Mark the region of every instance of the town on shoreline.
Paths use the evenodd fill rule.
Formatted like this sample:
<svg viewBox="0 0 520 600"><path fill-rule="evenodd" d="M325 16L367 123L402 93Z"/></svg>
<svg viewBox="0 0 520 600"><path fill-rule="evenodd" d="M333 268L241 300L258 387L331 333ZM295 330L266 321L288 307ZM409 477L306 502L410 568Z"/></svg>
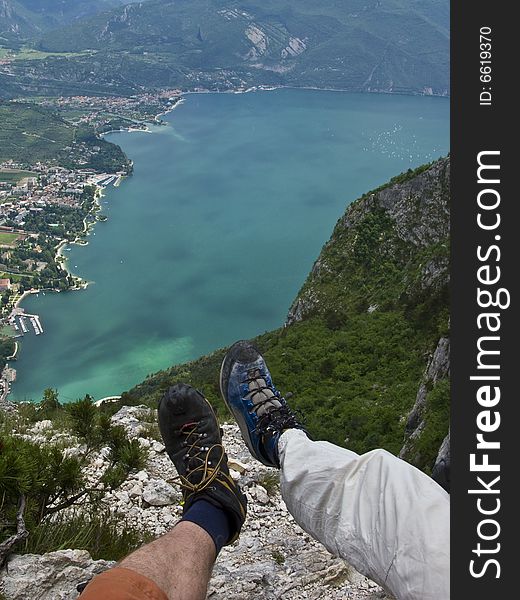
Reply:
<svg viewBox="0 0 520 600"><path fill-rule="evenodd" d="M132 162L122 154L117 169L113 169L114 162L99 160L102 148L94 143L79 142L63 149L70 155L75 157L74 164L60 164L59 158L34 161L8 159L0 163L0 403L7 399L17 375L12 365L20 350L19 341L26 335L42 335L45 329L38 315L27 314L21 304L25 297L31 294L82 289L89 283L68 270L64 251L69 244L88 244L86 238L94 224L108 218L101 214L100 196L108 185L118 186L122 179L132 173ZM47 99L44 103L70 121L74 126L91 128L101 143L102 135L114 131L136 131L150 130L150 125L164 124L160 117L173 109L181 100L180 90L163 90L130 98L110 97L106 98L82 96Z"/></svg>
<svg viewBox="0 0 520 600"><path fill-rule="evenodd" d="M151 126L166 125L162 117L181 104L185 95L212 93L243 93L275 90L287 86L257 85L219 91L197 86L191 90L167 89L130 96L68 96L39 99L38 104L45 112L57 114L67 123L77 128L84 128L94 134L87 142L79 139L62 148L51 159L31 161L25 157L0 159L0 403L6 401L17 374L13 364L20 350L19 340L26 334L42 335L45 329L38 315L27 314L20 305L29 294L78 290L88 286L88 282L69 271L64 251L69 244L87 245L86 238L96 222L108 220L102 213L99 200L108 185L119 186L122 179L132 174L133 164L115 144L109 144L120 151L121 157L106 155L100 145L106 134L121 131L152 131ZM20 99L9 103L21 109L37 105L27 99ZM31 136L44 138L34 133L23 132Z"/></svg>

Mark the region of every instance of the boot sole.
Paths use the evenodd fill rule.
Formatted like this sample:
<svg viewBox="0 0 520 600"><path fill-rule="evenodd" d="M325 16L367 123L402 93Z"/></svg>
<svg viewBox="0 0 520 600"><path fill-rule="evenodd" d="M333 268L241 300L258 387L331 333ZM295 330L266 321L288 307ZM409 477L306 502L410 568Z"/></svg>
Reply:
<svg viewBox="0 0 520 600"><path fill-rule="evenodd" d="M228 409L235 419L240 429L244 441L249 451L253 457L263 463L266 464L254 449L252 444L248 425L247 425L241 411L236 412L228 401L224 390L223 381L223 377L224 367L227 359L227 355L223 360L221 365L219 379L219 384L221 395Z"/></svg>

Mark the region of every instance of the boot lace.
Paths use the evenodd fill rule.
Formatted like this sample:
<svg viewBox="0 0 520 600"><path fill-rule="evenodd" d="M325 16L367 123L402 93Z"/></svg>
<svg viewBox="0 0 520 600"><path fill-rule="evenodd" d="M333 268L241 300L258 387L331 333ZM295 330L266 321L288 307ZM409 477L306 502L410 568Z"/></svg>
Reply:
<svg viewBox="0 0 520 600"><path fill-rule="evenodd" d="M274 387L267 384L267 381L258 368L249 371L244 382L248 385L249 391L245 396L245 398L252 401L253 405L249 411L250 414L255 413L259 418L282 406L283 399L278 391Z"/></svg>
<svg viewBox="0 0 520 600"><path fill-rule="evenodd" d="M187 469L185 477L180 474L174 480L179 481L182 489L191 494L206 489L212 482L216 480L220 472L220 469L224 461L225 453L222 444L215 444L208 446L204 445L204 439L207 434L202 434L198 432L198 427L200 422L191 422L185 424L179 429L179 433L184 436L183 446L186 447L186 454L184 458L187 462ZM215 464L211 462L210 457L215 449L219 450L219 457Z"/></svg>
<svg viewBox="0 0 520 600"><path fill-rule="evenodd" d="M285 430L291 428L303 428L303 415L298 411L294 411L290 409L285 399L275 387L267 384L267 381L258 368L249 372L244 382L248 384L249 391L244 398L252 400L253 405L248 412L257 414L259 420L255 429L255 433L262 434ZM261 407L265 409L260 412Z"/></svg>

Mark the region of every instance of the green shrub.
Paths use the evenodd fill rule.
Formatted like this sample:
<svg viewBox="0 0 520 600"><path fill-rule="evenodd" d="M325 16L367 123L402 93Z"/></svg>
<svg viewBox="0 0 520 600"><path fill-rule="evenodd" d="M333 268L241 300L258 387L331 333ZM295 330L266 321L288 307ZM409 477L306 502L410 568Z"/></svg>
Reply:
<svg viewBox="0 0 520 600"><path fill-rule="evenodd" d="M42 417L42 419L52 419L56 412L60 410L62 407L58 399L58 391L50 388L44 389L43 399L39 405L40 409L39 413Z"/></svg>
<svg viewBox="0 0 520 600"><path fill-rule="evenodd" d="M102 476L101 481L105 486L113 490L116 489L125 481L128 474L127 470L121 465L116 465L118 466L109 467Z"/></svg>
<svg viewBox="0 0 520 600"><path fill-rule="evenodd" d="M20 418L22 420L28 424L36 423L39 419L39 412L37 409L37 405L29 402L22 402L17 405L17 411Z"/></svg>
<svg viewBox="0 0 520 600"><path fill-rule="evenodd" d="M114 426L112 425L110 413L100 411L96 409L93 422L89 433L87 437L88 441L89 447L93 449L103 446L110 446L113 440L114 434ZM126 435L123 428L121 432L122 435L122 439L126 439Z"/></svg>
<svg viewBox="0 0 520 600"><path fill-rule="evenodd" d="M280 481L278 473L267 472L258 478L258 483L265 489L270 497L279 491Z"/></svg>
<svg viewBox="0 0 520 600"><path fill-rule="evenodd" d="M102 559L109 560L119 560L144 543L149 542L152 536L131 528L125 520L117 517L107 511L85 514L80 512L70 515L44 521L35 528L25 543L18 551L23 554L28 553L43 553L70 548L88 551L94 560Z"/></svg>
<svg viewBox="0 0 520 600"><path fill-rule="evenodd" d="M284 564L286 559L284 555L281 551L277 549L273 549L271 553L273 560L279 565L280 565Z"/></svg>
<svg viewBox="0 0 520 600"><path fill-rule="evenodd" d="M157 423L147 423L142 427L140 435L145 438L150 438L162 442L162 437Z"/></svg>
<svg viewBox="0 0 520 600"><path fill-rule="evenodd" d="M110 429L108 437L108 442L110 449L110 454L109 458L113 466L117 465L121 468L112 475L107 475L110 485L112 485L121 478L123 472L125 475L124 480L130 471L144 468L147 457L147 452L142 448L137 440L128 440L125 430L122 426L115 426Z"/></svg>
<svg viewBox="0 0 520 600"><path fill-rule="evenodd" d="M139 470L143 469L146 463L147 453L140 445L138 441L135 439L133 440L127 440L120 450L118 458L119 462L129 471L134 470Z"/></svg>
<svg viewBox="0 0 520 600"><path fill-rule="evenodd" d="M0 496L3 500L0 509L0 532L6 536L13 532L16 512L19 499L23 494L27 502L24 516L27 528L30 530L40 523L46 516L56 511L58 507L66 505L83 490L82 464L77 458L64 456L60 450L52 446L44 447L16 437L5 435L0 439Z"/></svg>
<svg viewBox="0 0 520 600"><path fill-rule="evenodd" d="M95 439L94 432L95 426L96 408L90 396L86 395L84 399L71 403L66 405L66 409L71 418L71 428L74 433L85 440L88 445L94 443Z"/></svg>
<svg viewBox="0 0 520 600"><path fill-rule="evenodd" d="M119 459L121 451L127 441L127 436L124 427L120 426L112 426L107 433L107 442L110 448L111 452L111 460L116 463Z"/></svg>
<svg viewBox="0 0 520 600"><path fill-rule="evenodd" d="M329 309L325 315L325 320L328 328L333 331L338 330L344 327L347 321L347 315L345 311L337 309Z"/></svg>
<svg viewBox="0 0 520 600"><path fill-rule="evenodd" d="M101 487L95 483L89 488L85 486L83 472L90 450L77 457L66 456L56 445L39 445L5 432L0 435L0 539L4 539L16 532L16 516L21 498L25 498L25 509L23 515L29 535L25 551L50 551L68 544L78 543L95 552L106 553L108 558L115 558L126 553L133 543L136 536L125 533L124 527L115 535L115 522L106 534L102 529L106 519L91 516L87 524L81 524L81 518L73 519L63 516L62 510L76 505L79 501L95 510L99 508L102 495ZM86 398L67 410L76 433L81 434L90 442L106 438L111 448L111 465L99 482L110 488L117 488L127 477L130 471L144 468L147 455L136 440L128 440L123 427L109 427L109 419L92 412L90 399ZM80 418L82 414L86 418L82 424ZM115 536L112 544L110 535Z"/></svg>

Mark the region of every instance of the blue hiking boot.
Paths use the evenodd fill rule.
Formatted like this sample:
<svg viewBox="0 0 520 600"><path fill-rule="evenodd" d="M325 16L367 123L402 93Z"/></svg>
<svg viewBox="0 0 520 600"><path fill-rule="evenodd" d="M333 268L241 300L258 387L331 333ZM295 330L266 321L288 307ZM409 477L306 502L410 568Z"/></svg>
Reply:
<svg viewBox="0 0 520 600"><path fill-rule="evenodd" d="M280 468L278 453L278 440L284 431L291 428L304 429L287 403L273 384L270 373L262 356L254 346L246 341L238 341L230 348L223 361L220 374L220 389L225 403L234 416L240 428L244 440L251 454L258 460L267 466Z"/></svg>

